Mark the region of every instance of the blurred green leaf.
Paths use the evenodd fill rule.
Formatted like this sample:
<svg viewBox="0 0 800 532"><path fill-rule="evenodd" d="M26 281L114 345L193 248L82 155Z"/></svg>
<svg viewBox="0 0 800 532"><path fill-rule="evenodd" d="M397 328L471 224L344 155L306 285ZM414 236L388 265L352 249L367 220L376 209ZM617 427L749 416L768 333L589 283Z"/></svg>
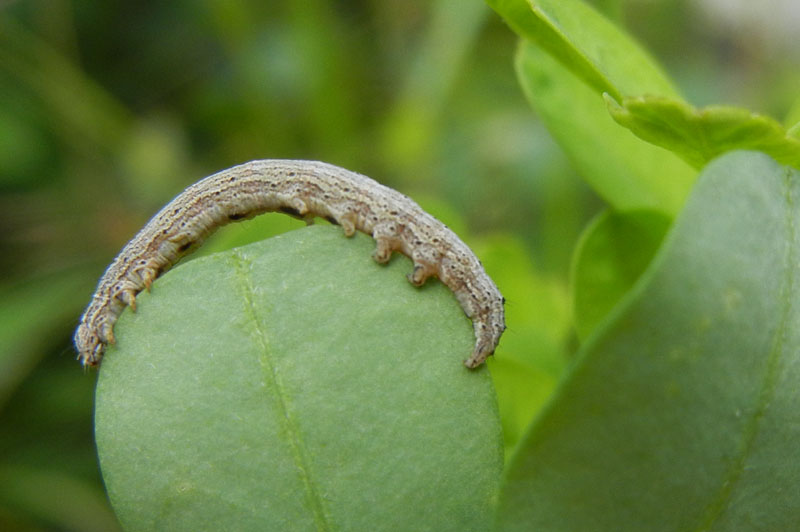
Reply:
<svg viewBox="0 0 800 532"><path fill-rule="evenodd" d="M301 95L302 106L294 110L307 123L313 137L325 140L325 144L338 153L354 154L353 139L357 136L358 100L352 96L357 93L357 82L354 76L357 65L357 48L346 28L341 23L333 4L326 0L308 0L287 3L287 24L281 28L286 31L287 59L295 73L295 85L292 90ZM260 92L265 74L260 64L254 64L247 74L258 78L256 86ZM330 44L336 42L336 47Z"/></svg>
<svg viewBox="0 0 800 532"><path fill-rule="evenodd" d="M800 168L800 139L788 136L786 130L776 121L771 118L753 113L745 109L721 106L711 106L699 109L679 101L653 97L641 97L624 99L621 104L606 96L608 109L615 121L646 141L674 152L696 168L700 168L714 158L728 151L743 149L757 150L767 153L781 163Z"/></svg>
<svg viewBox="0 0 800 532"><path fill-rule="evenodd" d="M500 357L489 360L489 364L497 393L497 399L502 427L506 460L511 457L530 423L543 407L555 388L558 379L547 372L528 363L521 362L513 358Z"/></svg>
<svg viewBox="0 0 800 532"><path fill-rule="evenodd" d="M211 236L198 251L189 256L186 260L194 260L199 257L206 256L233 248L242 246L256 242L294 230L299 229L307 225L304 221L288 216L282 213L267 213L248 220L243 220L229 225ZM315 223L325 224L317 219Z"/></svg>
<svg viewBox="0 0 800 532"><path fill-rule="evenodd" d="M0 13L0 72L5 72L22 83L41 100L44 112L51 118L48 122L66 143L73 146L83 153L97 155L98 150L109 153L116 151L125 139L133 118L128 110L109 93L77 67L57 49L51 46L10 16Z"/></svg>
<svg viewBox="0 0 800 532"><path fill-rule="evenodd" d="M545 50L598 93L610 93L619 99L625 96L648 94L678 98L677 92L668 78L652 58L629 36L590 6L579 0L565 2L557 0L486 0L489 5L500 14L517 34Z"/></svg>
<svg viewBox="0 0 800 532"><path fill-rule="evenodd" d="M655 254L670 224L670 219L656 211L631 211L623 213L607 210L596 217L594 221L587 227L575 252L571 275L573 312L575 325L579 337L584 340L622 298L644 271Z"/></svg>
<svg viewBox="0 0 800 532"><path fill-rule="evenodd" d="M507 457L532 419L539 411L554 388L566 365L567 359L567 342L571 326L566 289L558 280L542 276L532 263L529 252L519 240L506 235L495 235L481 239L474 247L487 271L506 297L506 322L508 327L495 356L488 361L497 393Z"/></svg>
<svg viewBox="0 0 800 532"><path fill-rule="evenodd" d="M82 532L109 532L120 529L115 517L107 505L104 493L95 485L67 475L49 470L40 470L9 464L0 463L0 507L4 505L15 510L11 515L19 518L23 515L34 517L40 523L49 524L51 530L58 530ZM4 524L0 517L0 525Z"/></svg>
<svg viewBox="0 0 800 532"><path fill-rule="evenodd" d="M46 158L48 140L44 134L32 124L11 109L0 107L0 187L20 186L26 183L35 172L37 162ZM9 96L0 88L0 98L5 99Z"/></svg>
<svg viewBox="0 0 800 532"><path fill-rule="evenodd" d="M673 217L678 212L694 180L696 172L674 155L662 149L645 144L615 123L609 116L601 97L550 56L534 45L522 41L516 57L517 76L529 101L584 178L596 192L617 210L641 209L645 208L659 210Z"/></svg>
<svg viewBox="0 0 800 532"><path fill-rule="evenodd" d="M175 117L162 114L156 114L142 117L133 122L118 151L120 172L125 178L124 184L126 192L135 200L137 205L158 205L163 199L175 193L195 171L191 164L186 132Z"/></svg>
<svg viewBox="0 0 800 532"><path fill-rule="evenodd" d="M576 366L526 437L509 466L499 506L500 530L672 531L677 530L792 530L800 519L800 417L798 387L800 380L800 320L798 267L800 172L784 167L760 152L733 152L709 164L651 266L602 331L587 344Z"/></svg>
<svg viewBox="0 0 800 532"><path fill-rule="evenodd" d="M411 179L420 179L426 175L418 170L431 166L434 153L430 148L441 135L441 113L448 103L448 95L452 90L470 50L475 44L489 12L481 2L465 2L461 0L436 0L431 3L430 20L416 50L407 51L412 57L393 106L383 122L381 152L388 161L388 165Z"/></svg>
<svg viewBox="0 0 800 532"><path fill-rule="evenodd" d="M364 234L347 241L337 227L313 226L265 241L187 263L157 281L151 294L142 293L137 314L125 312L116 327L118 346L110 350L100 373L97 392L96 431L99 456L109 496L124 527L139 530L255 529L294 530L333 528L341 530L486 530L490 522L502 467L502 443L493 388L488 370L469 371L461 364L473 344L471 327L450 291L436 281L419 290L411 286L402 275L411 269L410 261L397 256L387 268L374 263L369 256L374 244Z"/></svg>
<svg viewBox="0 0 800 532"><path fill-rule="evenodd" d="M591 6L601 13L607 18L617 24L621 24L624 19L624 0L591 0L586 3Z"/></svg>
<svg viewBox="0 0 800 532"><path fill-rule="evenodd" d="M565 345L570 329L569 305L566 286L553 279L540 274L531 260L529 252L521 241L509 235L495 235L481 239L474 247L486 270L506 297L506 321L509 328L503 336L498 352L500 358L511 358L537 368L555 378L561 375L565 365Z"/></svg>
<svg viewBox="0 0 800 532"><path fill-rule="evenodd" d="M63 331L65 323L77 323L84 297L89 293L95 281L91 278L95 268L79 268L29 279L22 283L0 287L0 407L19 383L41 359L49 348L54 347L54 335ZM69 352L73 353L71 345L64 345Z"/></svg>

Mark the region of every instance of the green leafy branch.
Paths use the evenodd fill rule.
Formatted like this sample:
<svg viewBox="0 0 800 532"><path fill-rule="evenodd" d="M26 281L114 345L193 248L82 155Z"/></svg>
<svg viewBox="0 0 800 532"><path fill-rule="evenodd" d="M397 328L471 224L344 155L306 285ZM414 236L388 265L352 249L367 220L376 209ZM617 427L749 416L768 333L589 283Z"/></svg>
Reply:
<svg viewBox="0 0 800 532"><path fill-rule="evenodd" d="M798 438L795 384L798 380L798 337L792 325L797 316L797 207L800 155L796 124L787 131L776 121L743 109L719 106L697 109L683 101L655 63L624 33L582 2L487 0L522 38L516 62L518 77L529 101L587 182L611 206L588 227L574 256L572 284L574 319L583 343L576 362L543 412L531 424L507 467L496 520L499 530L781 530L791 528L800 516L800 454L788 443Z"/></svg>
<svg viewBox="0 0 800 532"><path fill-rule="evenodd" d="M196 529L226 525L247 528L338 530L677 530L789 530L800 520L800 415L796 382L800 382L800 336L797 330L800 158L796 110L787 117L788 131L775 121L738 108L695 108L685 102L657 63L618 27L581 1L486 0L521 38L515 61L519 82L531 105L581 175L609 206L585 230L572 264L573 320L581 347L549 399L520 400L532 388L552 387L553 365L534 369L517 359L504 360L502 346L491 369L501 408L499 416L488 371L468 372L457 364L471 344L469 325L446 290L438 283L416 291L402 279L409 262L399 258L386 269L369 262L370 240L346 241L337 229L315 227L194 261L162 277L135 314L125 313L117 326L119 345L109 353L97 389L97 441L108 492L123 524L133 529ZM509 321L508 345L532 332L527 293L506 294L522 302L518 321ZM501 289L533 290L536 281L512 283L501 269L502 253L494 254ZM501 422L512 453L502 471Z"/></svg>

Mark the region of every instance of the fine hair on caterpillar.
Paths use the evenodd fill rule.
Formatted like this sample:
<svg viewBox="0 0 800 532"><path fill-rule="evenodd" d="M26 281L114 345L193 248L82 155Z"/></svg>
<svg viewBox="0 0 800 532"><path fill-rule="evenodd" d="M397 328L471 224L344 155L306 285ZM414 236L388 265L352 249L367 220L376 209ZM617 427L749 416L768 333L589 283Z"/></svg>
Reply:
<svg viewBox="0 0 800 532"><path fill-rule="evenodd" d="M154 280L195 249L220 226L268 212L281 212L304 219L321 217L341 226L347 237L360 231L371 236L377 244L372 256L377 263L387 263L396 250L412 259L414 266L407 279L418 287L435 275L452 291L465 313L472 320L476 342L472 353L463 364L474 369L492 355L505 328L503 298L475 255L449 228L423 210L410 198L365 176L327 163L295 160L256 160L221 171L190 186L159 211L119 253L104 273L75 333L74 340L80 362L85 366L99 366L107 345L115 342L113 326L126 306L136 310L136 294L151 287Z"/></svg>

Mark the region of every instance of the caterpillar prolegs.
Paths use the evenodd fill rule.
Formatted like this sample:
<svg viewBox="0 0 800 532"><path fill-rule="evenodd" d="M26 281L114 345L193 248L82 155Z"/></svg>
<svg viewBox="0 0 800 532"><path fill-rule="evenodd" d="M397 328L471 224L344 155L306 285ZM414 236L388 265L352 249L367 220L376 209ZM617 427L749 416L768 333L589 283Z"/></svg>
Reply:
<svg viewBox="0 0 800 532"><path fill-rule="evenodd" d="M214 174L188 187L153 217L118 254L99 281L95 294L83 315L74 337L79 359L84 366L99 366L107 344L114 343L113 325L126 306L135 310L137 294L199 245L220 226L267 212L279 211L302 218L322 217L341 226L346 236L352 236L357 230L372 236L377 244L372 258L380 263L387 263L395 250L412 258L414 265L407 279L418 287L435 275L452 290L465 313L472 320L476 342L473 352L464 363L469 368L477 367L493 353L505 328L503 298L475 255L449 228L424 211L410 198L367 177L327 163L295 160L258 160L239 165Z"/></svg>

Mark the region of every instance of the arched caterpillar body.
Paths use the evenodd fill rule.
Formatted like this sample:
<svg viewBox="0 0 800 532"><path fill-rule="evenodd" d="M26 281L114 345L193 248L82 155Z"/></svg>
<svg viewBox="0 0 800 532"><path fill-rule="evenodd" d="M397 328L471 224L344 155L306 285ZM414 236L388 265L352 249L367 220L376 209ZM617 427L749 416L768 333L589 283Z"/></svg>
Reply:
<svg viewBox="0 0 800 532"><path fill-rule="evenodd" d="M379 263L387 263L395 250L413 259L414 267L407 279L416 286L422 285L429 276L436 276L452 290L467 316L472 319L476 342L472 354L464 363L469 368L475 368L493 353L505 328L503 298L475 255L449 228L423 210L410 198L363 175L322 162L282 160L260 160L239 165L212 175L190 186L157 213L120 252L101 278L94 295L83 315L74 337L79 359L84 366L99 366L107 344L114 343L113 325L126 306L135 310L136 296L219 227L230 222L250 218L262 213L279 211L308 220L318 216L340 225L348 237L358 230L372 236L377 243L372 257Z"/></svg>

